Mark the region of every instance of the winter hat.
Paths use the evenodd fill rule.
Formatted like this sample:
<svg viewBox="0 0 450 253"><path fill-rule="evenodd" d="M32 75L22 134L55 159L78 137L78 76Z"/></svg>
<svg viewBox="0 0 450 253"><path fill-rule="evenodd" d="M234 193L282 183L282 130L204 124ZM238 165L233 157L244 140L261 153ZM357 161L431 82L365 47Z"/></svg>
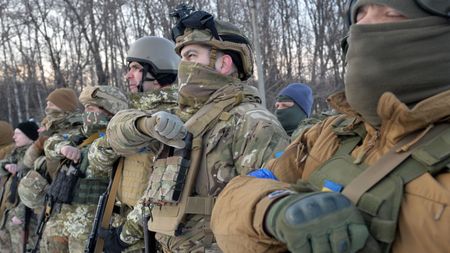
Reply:
<svg viewBox="0 0 450 253"><path fill-rule="evenodd" d="M50 101L62 110L66 112L75 112L77 108L79 105L78 98L74 90L69 88L59 88L50 93L47 98L47 101Z"/></svg>
<svg viewBox="0 0 450 253"><path fill-rule="evenodd" d="M38 131L37 131L39 127L38 126L35 122L29 121L24 121L26 122L19 123L16 128L20 130L30 139L34 141L38 139L39 135Z"/></svg>
<svg viewBox="0 0 450 253"><path fill-rule="evenodd" d="M13 136L14 134L12 126L7 122L5 121L0 121L0 145L10 144L10 143L14 142Z"/></svg>
<svg viewBox="0 0 450 253"><path fill-rule="evenodd" d="M298 106L303 110L308 117L310 117L313 103L313 96L311 88L308 85L299 83L293 83L288 85L288 86L284 88L278 93L277 97L283 96L291 98L295 103Z"/></svg>

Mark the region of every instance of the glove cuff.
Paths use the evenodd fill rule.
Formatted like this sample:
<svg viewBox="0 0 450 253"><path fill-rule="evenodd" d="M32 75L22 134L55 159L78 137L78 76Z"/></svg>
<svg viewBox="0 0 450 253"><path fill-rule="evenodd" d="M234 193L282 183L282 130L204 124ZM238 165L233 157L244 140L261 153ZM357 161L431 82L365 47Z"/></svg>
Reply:
<svg viewBox="0 0 450 253"><path fill-rule="evenodd" d="M292 198L296 198L298 194L293 194L293 193L287 190L285 190L285 191L277 193L279 191L271 193L272 194L277 194L281 195L276 197L279 199L272 203L272 205L271 205L266 213L264 221L264 227L267 233L273 237L280 241L285 242L285 240L279 236L277 234L276 224L278 219L277 218L284 209L285 206L290 203Z"/></svg>
<svg viewBox="0 0 450 253"><path fill-rule="evenodd" d="M145 116L145 117L138 118L136 121L136 126L138 130L139 131L143 134L144 134L150 137L154 137L154 127L156 123L156 121L154 117L149 116Z"/></svg>

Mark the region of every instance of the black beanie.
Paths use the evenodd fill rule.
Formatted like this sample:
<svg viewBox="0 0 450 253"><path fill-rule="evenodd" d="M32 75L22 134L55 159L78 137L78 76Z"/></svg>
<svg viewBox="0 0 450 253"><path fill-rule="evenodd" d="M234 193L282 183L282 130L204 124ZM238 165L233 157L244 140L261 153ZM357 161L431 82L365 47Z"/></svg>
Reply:
<svg viewBox="0 0 450 253"><path fill-rule="evenodd" d="M16 128L20 130L30 139L34 141L38 139L39 135L38 130L39 127L38 126L35 122L29 121L24 121L26 122L19 123Z"/></svg>

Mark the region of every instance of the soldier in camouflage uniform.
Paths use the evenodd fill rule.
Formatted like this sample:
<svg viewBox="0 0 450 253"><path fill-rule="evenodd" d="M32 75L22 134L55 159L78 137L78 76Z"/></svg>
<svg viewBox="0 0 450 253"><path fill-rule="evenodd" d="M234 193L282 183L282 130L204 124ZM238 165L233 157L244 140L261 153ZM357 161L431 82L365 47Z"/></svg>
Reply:
<svg viewBox="0 0 450 253"><path fill-rule="evenodd" d="M253 74L253 61L249 42L236 27L228 23L214 20L209 13L198 11L183 19L187 23L179 24L176 36L176 51L182 58L179 68L179 106L175 115L164 112L151 113L133 112L124 112L117 115L111 120L107 130L108 137L114 150L120 153L125 153L145 147L155 149L161 148L161 142L177 147L184 147L183 138L187 130L193 134L193 156L187 157L192 163L201 165L189 168L192 180L177 182L168 180L161 183L161 175L172 176L177 173L178 164L164 165L169 159L158 159L155 163L154 170L145 196L138 204L142 207L151 202L151 218L148 225L149 230L156 232L156 238L165 252L219 252L209 227L210 213L216 197L229 180L239 174L244 175L251 170L259 166L276 152L281 150L288 144L288 137L275 117L262 106L257 90L244 82ZM135 223L126 230L122 231L120 238L122 244L129 244L139 240L133 235L143 230L141 208L135 208L128 218ZM193 181L192 188L184 187L180 202L164 205L151 201L155 193L166 190L173 193L177 185L187 185ZM197 23L201 20L210 20L201 27L190 27L189 24ZM173 216L181 217L181 222L174 222ZM168 200L169 194L157 197ZM185 208L185 212L178 212Z"/></svg>
<svg viewBox="0 0 450 253"><path fill-rule="evenodd" d="M132 44L127 55L128 67L128 72L126 76L131 94L131 108L151 113L163 110L169 111L173 111L177 104L177 88L173 85L176 81L178 64L180 59L174 50L174 43L164 38L152 36L146 36L139 39ZM134 207L146 188L153 161L157 152L156 150L150 150L144 147L137 152L132 152L117 154L110 146L106 139L102 138L94 142L91 147L89 154L91 163L96 168L106 171L111 171L113 165L118 158L122 155L124 156L124 168L122 174L122 179L118 188L117 199L121 211L120 218L114 217L113 227L123 227L123 231L129 233L134 233L134 230L129 230L129 222L126 216ZM143 247L143 240L135 240L132 247L128 247L127 252L140 251ZM115 246L110 244L115 240L105 239L105 250L108 251L108 247L115 248ZM137 237L142 239L142 231L138 231ZM120 251L120 246L118 246L117 251ZM135 138L140 138L140 136L135 136Z"/></svg>
<svg viewBox="0 0 450 253"><path fill-rule="evenodd" d="M104 131L109 120L116 112L128 108L128 99L121 91L114 87L108 86L97 86L84 88L79 99L85 110L82 116L82 128L73 128L63 132L52 135L44 144L46 158L54 160L60 160L62 165L47 190L47 194L55 202L53 211L44 229L44 236L46 243L44 247L46 252L84 252L85 244L90 232L99 196L106 191L109 180L107 173L92 169L88 160L88 153L89 145L96 139L104 135ZM41 182L36 173L32 173L21 185L21 195L31 203L34 196L36 202L42 202L42 185L30 182ZM71 174L71 167L76 168L73 174ZM71 197L62 197L62 192Z"/></svg>
<svg viewBox="0 0 450 253"><path fill-rule="evenodd" d="M33 245L36 238L32 232L35 230L37 217L31 210L26 208L19 199L17 192L18 183L23 176L27 173L30 168L24 167L22 160L26 149L38 138L37 125L33 122L21 122L14 131L14 137L15 147L12 153L4 159L0 161L0 174L2 177L2 186L0 196L0 246L1 244L0 252L25 252L27 245Z"/></svg>
<svg viewBox="0 0 450 253"><path fill-rule="evenodd" d="M2 160L8 156L14 149L15 144L14 143L13 134L14 136L14 131L12 127L8 122L4 121L0 121L0 160ZM0 196L3 195L4 187L5 184L7 180L7 176L1 176L0 179ZM6 251L7 249L11 249L11 247L10 243L8 244L3 244L2 242L2 247L4 247Z"/></svg>

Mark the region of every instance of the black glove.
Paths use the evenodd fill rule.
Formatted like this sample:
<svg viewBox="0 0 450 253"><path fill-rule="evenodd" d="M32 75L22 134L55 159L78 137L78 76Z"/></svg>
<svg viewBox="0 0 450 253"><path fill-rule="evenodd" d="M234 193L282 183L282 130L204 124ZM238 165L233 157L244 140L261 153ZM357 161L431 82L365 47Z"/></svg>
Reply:
<svg viewBox="0 0 450 253"><path fill-rule="evenodd" d="M104 245L104 249L103 249L105 253L119 253L121 252L130 246L132 246L124 242L120 239L120 234L122 230L122 226L120 226L121 227L107 229L99 228L98 235L103 238L105 242Z"/></svg>
<svg viewBox="0 0 450 253"><path fill-rule="evenodd" d="M292 194L274 203L270 208L265 218L265 224L267 231L277 239L287 244L288 249L292 252L312 253L317 252L350 253L357 252L363 248L369 236L368 230L361 215L358 210L344 195L334 192L315 192L303 194Z"/></svg>

